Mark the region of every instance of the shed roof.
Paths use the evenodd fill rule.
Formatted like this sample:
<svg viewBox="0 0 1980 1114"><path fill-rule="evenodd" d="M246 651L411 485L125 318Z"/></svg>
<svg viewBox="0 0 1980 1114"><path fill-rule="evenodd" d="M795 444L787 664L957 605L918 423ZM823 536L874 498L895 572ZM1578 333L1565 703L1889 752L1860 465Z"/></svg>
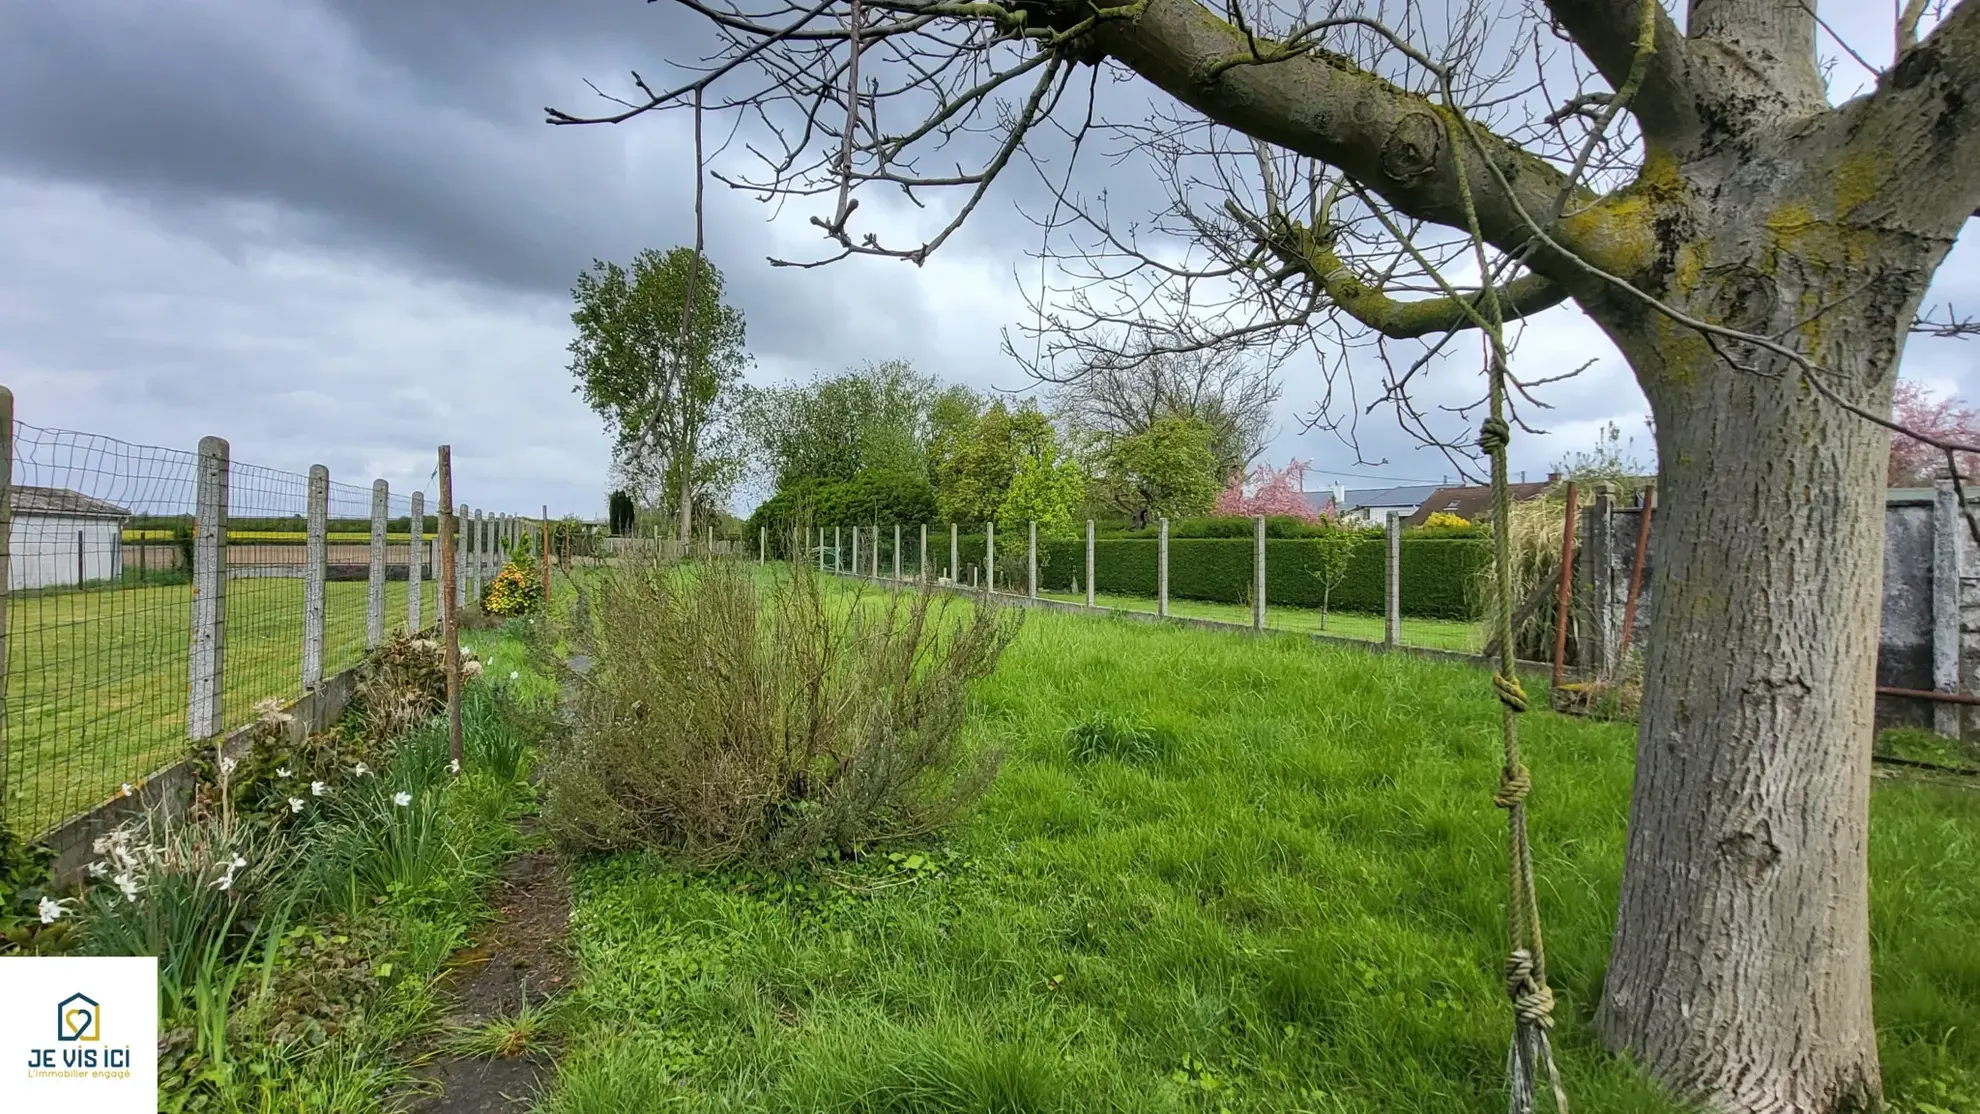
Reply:
<svg viewBox="0 0 1980 1114"><path fill-rule="evenodd" d="M16 515L42 515L49 516L122 519L130 517L132 512L105 501L68 489L15 484L11 490L12 511Z"/></svg>

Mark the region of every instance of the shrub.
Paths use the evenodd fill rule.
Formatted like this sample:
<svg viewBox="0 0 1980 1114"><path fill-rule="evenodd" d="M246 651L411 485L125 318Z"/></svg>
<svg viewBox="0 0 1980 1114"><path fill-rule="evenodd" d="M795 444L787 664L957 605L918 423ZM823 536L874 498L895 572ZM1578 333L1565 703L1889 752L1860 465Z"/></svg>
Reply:
<svg viewBox="0 0 1980 1114"><path fill-rule="evenodd" d="M533 613L541 604L544 597L537 563L527 552L518 552L510 558L483 590L481 605L486 614L504 617L517 617Z"/></svg>
<svg viewBox="0 0 1980 1114"><path fill-rule="evenodd" d="M1442 511L1434 512L1427 517L1422 525L1427 528L1467 528L1472 526L1472 522L1459 515Z"/></svg>
<svg viewBox="0 0 1980 1114"><path fill-rule="evenodd" d="M969 685L990 673L1017 631L1020 614L931 594L826 594L807 565L765 587L745 568L723 564L685 568L640 561L611 569L597 583L591 635L580 646L594 662L574 683L569 736L545 755L546 824L568 846L590 849L664 848L696 861L786 862L865 840L902 837L934 830L979 795L995 772L996 754L966 752L960 733Z"/></svg>

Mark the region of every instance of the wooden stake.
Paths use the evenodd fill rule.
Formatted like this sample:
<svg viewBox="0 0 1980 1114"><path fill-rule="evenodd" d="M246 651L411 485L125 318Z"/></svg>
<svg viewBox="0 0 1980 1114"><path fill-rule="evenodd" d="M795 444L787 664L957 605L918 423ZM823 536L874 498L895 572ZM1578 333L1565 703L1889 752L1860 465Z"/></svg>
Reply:
<svg viewBox="0 0 1980 1114"><path fill-rule="evenodd" d="M1557 599L1557 610L1552 683L1557 688L1563 681L1567 634L1567 624L1570 606L1572 571L1575 543L1576 518L1578 510L1576 485L1571 480L1566 487L1566 503L1563 526Z"/></svg>

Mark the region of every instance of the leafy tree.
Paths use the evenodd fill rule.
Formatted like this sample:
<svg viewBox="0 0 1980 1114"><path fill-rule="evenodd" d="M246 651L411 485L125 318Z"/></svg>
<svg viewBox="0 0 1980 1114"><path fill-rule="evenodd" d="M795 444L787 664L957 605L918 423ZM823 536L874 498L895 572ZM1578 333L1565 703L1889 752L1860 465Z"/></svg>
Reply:
<svg viewBox="0 0 1980 1114"><path fill-rule="evenodd" d="M680 539L689 539L697 498L707 505L718 488L733 477L733 461L709 451L718 440L717 416L748 362L743 313L723 303L723 275L699 253L688 248L640 251L629 267L596 259L573 287L575 338L568 344L576 389L616 436L615 454L621 473L638 486L655 488L677 515Z"/></svg>
<svg viewBox="0 0 1980 1114"><path fill-rule="evenodd" d="M1156 419L1141 431L1106 438L1098 454L1096 483L1110 505L1128 515L1135 529L1144 528L1152 518L1177 518L1207 513L1215 500L1221 464L1211 448L1212 430L1199 419L1171 413Z"/></svg>
<svg viewBox="0 0 1980 1114"><path fill-rule="evenodd" d="M1085 496L1087 477L1076 459L1049 443L1038 451L1020 456L996 518L1001 527L1012 530L1023 528L1036 521L1040 537L1064 537L1073 534L1074 514Z"/></svg>
<svg viewBox="0 0 1980 1114"><path fill-rule="evenodd" d="M866 470L898 471L924 468L930 409L940 393L935 379L903 361L885 361L808 382L752 391L743 409L755 460L779 488L801 479L848 480Z"/></svg>
<svg viewBox="0 0 1980 1114"><path fill-rule="evenodd" d="M1896 385L1893 403L1893 418L1898 424L1940 439L1972 444L1980 442L1980 413L1955 396L1938 397L1920 383L1901 379ZM1896 432L1891 434L1887 483L1893 487L1929 487L1948 473L1945 453L1915 438ZM1960 475L1970 481L1976 474L1975 454L1959 454Z"/></svg>
<svg viewBox="0 0 1980 1114"><path fill-rule="evenodd" d="M1314 562L1309 573L1320 583L1322 590L1322 604L1321 629L1326 630L1331 592L1345 581L1355 549L1363 538L1359 532L1334 524L1334 527L1313 538Z"/></svg>

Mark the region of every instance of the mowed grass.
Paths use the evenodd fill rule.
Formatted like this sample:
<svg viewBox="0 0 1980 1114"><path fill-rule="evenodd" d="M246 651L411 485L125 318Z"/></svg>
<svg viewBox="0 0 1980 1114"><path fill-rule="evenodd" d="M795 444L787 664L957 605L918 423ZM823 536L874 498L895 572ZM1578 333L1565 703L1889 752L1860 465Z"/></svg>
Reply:
<svg viewBox="0 0 1980 1114"><path fill-rule="evenodd" d="M1498 709L1483 671L1289 638L1255 637L1035 611L995 677L981 686L967 730L975 744L1007 752L1001 777L976 813L941 839L787 875L682 872L655 855L598 859L577 870L572 934L583 976L563 1016L567 1040L551 1114L614 1114L647 1109L837 1112L1350 1111L1500 1111L1509 1016L1498 972L1504 959L1505 817L1489 803L1498 768ZM1980 1094L1980 852L1980 793L1885 779L1874 793L1872 845L1877 1008L1887 1085L1900 1110L1972 1108L1952 1096ZM1562 1066L1576 1109L1614 1114L1673 1110L1628 1064L1603 1052L1588 1030L1607 957L1623 850L1634 729L1534 712L1521 725L1536 786L1530 800Z"/></svg>
<svg viewBox="0 0 1980 1114"><path fill-rule="evenodd" d="M34 833L117 792L120 786L166 767L185 753L192 590L187 584L14 595L8 604L5 743L7 819L21 832ZM225 726L232 728L253 719L252 705L265 697L294 698L301 692L304 581L290 578L240 578L228 583L223 711ZM357 663L364 646L367 585L361 581L326 584L325 676ZM387 584L385 617L388 631L406 626L406 583ZM437 590L424 584L424 616L436 616Z"/></svg>
<svg viewBox="0 0 1980 1114"><path fill-rule="evenodd" d="M1353 640L1380 642L1387 636L1384 616L1329 610L1323 622L1319 609L1271 604L1266 611L1267 629L1304 634L1321 634ZM1405 645L1469 653L1478 652L1485 643L1484 623L1403 617L1399 636ZM1249 605L1170 598L1171 616L1251 626L1253 616ZM1158 611L1154 598L1097 593L1096 607L1151 613ZM1041 596L1065 602L1084 603L1083 592L1041 592Z"/></svg>

